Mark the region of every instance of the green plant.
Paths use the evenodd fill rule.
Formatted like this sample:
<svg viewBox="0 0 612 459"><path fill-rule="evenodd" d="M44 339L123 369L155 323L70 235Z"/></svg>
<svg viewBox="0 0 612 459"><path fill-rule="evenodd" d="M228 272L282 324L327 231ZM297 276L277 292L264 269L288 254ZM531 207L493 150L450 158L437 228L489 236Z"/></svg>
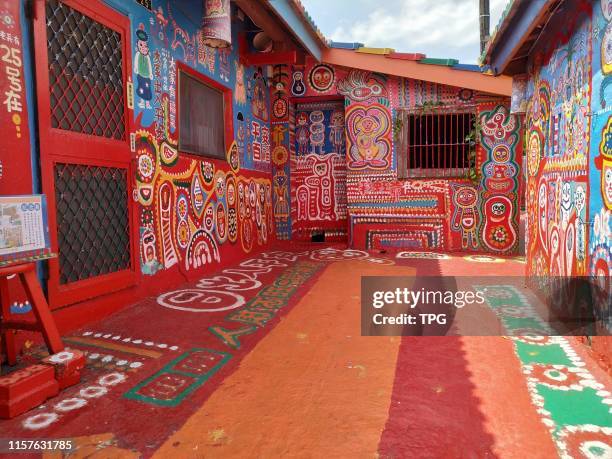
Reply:
<svg viewBox="0 0 612 459"><path fill-rule="evenodd" d="M480 183L481 175L478 168L477 153L477 147L480 142L480 138L482 130L482 125L479 117L475 115L472 128L466 136L464 140L469 146L468 159L468 167L465 176L469 180L476 185Z"/></svg>
<svg viewBox="0 0 612 459"><path fill-rule="evenodd" d="M397 112L393 125L393 136L395 141L398 141L403 128L404 122L402 117Z"/></svg>
<svg viewBox="0 0 612 459"><path fill-rule="evenodd" d="M415 105L414 109L416 110L414 111L419 111L421 115L430 114L435 112L435 109L441 107L445 105L443 102L439 101L433 102L435 101L426 101L421 104Z"/></svg>

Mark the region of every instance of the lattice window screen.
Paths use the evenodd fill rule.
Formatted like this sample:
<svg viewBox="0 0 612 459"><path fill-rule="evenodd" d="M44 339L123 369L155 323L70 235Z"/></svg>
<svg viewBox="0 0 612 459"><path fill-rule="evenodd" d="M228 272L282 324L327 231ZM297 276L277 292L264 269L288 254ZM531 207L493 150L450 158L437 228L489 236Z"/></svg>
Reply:
<svg viewBox="0 0 612 459"><path fill-rule="evenodd" d="M127 169L71 164L56 164L54 169L60 273L60 284L65 284L131 268L130 251Z"/></svg>
<svg viewBox="0 0 612 459"><path fill-rule="evenodd" d="M52 127L70 131L120 140L125 138L122 42L122 38L119 33L95 21L57 0L48 0L46 4L46 19L49 72L51 119Z"/></svg>

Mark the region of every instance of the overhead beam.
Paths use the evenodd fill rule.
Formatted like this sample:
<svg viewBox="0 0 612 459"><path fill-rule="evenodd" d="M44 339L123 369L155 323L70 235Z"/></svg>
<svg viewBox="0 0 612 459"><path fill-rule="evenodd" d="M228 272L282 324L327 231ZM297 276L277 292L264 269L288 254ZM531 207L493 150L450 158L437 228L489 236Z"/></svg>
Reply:
<svg viewBox="0 0 612 459"><path fill-rule="evenodd" d="M276 15L284 24L288 29L292 31L298 42L303 46L305 50L313 56L317 61L321 60L323 49L325 46L316 39L311 32L310 27L307 27L302 16L294 10L291 4L291 0L266 0L266 2ZM256 3L251 0L249 1Z"/></svg>
<svg viewBox="0 0 612 459"><path fill-rule="evenodd" d="M382 55L359 53L350 50L327 48L322 55L322 62L335 65L409 78L480 91L505 96L512 96L512 78L505 76L496 77L478 72L451 68L447 66L419 64L417 61L389 59Z"/></svg>
<svg viewBox="0 0 612 459"><path fill-rule="evenodd" d="M530 0L519 5L519 9L509 21L502 31L495 37L487 60L493 72L497 75L505 73L510 63L537 26L542 22L550 7L557 0Z"/></svg>
<svg viewBox="0 0 612 459"><path fill-rule="evenodd" d="M269 13L261 2L253 0L235 0L236 5L258 26L276 43L280 43L287 44L291 43L291 38L279 24L277 20Z"/></svg>

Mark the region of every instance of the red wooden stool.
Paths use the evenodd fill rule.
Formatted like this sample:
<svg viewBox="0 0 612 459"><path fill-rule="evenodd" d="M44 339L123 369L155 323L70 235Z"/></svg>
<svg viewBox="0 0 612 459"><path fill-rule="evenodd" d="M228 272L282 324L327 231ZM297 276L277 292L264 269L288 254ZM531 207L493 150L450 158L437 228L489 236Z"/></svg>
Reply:
<svg viewBox="0 0 612 459"><path fill-rule="evenodd" d="M0 350L4 349L7 363L13 366L16 362L16 351L13 330L28 330L42 333L50 354L60 353L64 348L61 338L45 297L38 281L35 263L24 263L0 268ZM8 286L8 278L16 274L20 279L32 308L36 321L30 321L16 320L10 312L10 304Z"/></svg>

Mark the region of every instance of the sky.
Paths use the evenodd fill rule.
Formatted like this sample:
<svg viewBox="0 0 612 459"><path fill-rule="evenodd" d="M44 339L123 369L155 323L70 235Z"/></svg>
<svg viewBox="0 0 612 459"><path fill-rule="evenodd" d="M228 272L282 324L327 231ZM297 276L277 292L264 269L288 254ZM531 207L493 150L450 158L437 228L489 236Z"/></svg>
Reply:
<svg viewBox="0 0 612 459"><path fill-rule="evenodd" d="M418 52L434 58L452 58L459 59L461 63L475 64L479 56L479 23L478 0L301 0L316 24L327 38L339 42L360 42L368 46L393 48L398 52ZM491 16L491 32L496 26L508 0L490 0Z"/></svg>

